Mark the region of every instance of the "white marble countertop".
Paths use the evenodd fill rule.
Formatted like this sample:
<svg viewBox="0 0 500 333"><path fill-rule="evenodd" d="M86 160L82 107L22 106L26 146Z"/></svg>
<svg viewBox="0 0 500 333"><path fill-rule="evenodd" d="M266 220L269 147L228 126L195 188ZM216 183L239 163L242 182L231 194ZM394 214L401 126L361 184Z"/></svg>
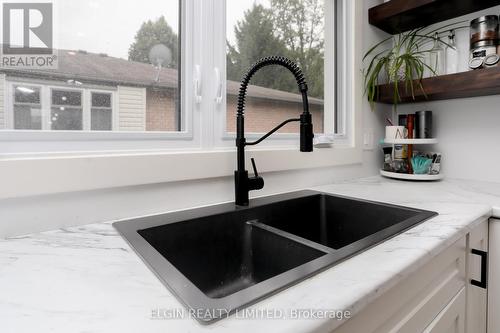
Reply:
<svg viewBox="0 0 500 333"><path fill-rule="evenodd" d="M329 332L341 324L335 319L242 319L233 316L209 326L202 326L192 319L153 319L153 313L159 309L161 314L172 309L183 311L183 307L149 270L108 222L40 233L0 240L0 330L4 333L35 332L226 332L234 333L239 332ZM251 310L278 310L287 317L291 309L322 310L349 310L353 315L464 235L483 217L500 216L500 184L448 180L437 183L409 183L373 177L359 180L343 182L315 188L322 191L436 211L440 215L418 226L303 282L252 306Z"/></svg>

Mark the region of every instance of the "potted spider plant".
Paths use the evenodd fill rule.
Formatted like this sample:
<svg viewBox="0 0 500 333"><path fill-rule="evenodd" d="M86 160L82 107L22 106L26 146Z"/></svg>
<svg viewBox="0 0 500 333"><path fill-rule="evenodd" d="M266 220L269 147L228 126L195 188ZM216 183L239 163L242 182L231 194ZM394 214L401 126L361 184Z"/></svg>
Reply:
<svg viewBox="0 0 500 333"><path fill-rule="evenodd" d="M420 89L426 98L426 96L422 82L424 74L428 70L432 75L436 75L436 71L427 62L427 56L431 50L430 45L437 41L449 47L454 47L442 41L438 36L446 32L451 29L458 29L463 27L451 27L463 22L458 22L428 31L427 27L412 30L408 32L389 37L376 44L367 51L363 59L363 63L370 59L367 66L364 70L364 78L365 92L373 110L375 102L379 96L378 86L382 82L390 84L393 91L393 106L395 111L401 99L400 89L404 88L406 93L411 95L415 100L415 93L416 89Z"/></svg>

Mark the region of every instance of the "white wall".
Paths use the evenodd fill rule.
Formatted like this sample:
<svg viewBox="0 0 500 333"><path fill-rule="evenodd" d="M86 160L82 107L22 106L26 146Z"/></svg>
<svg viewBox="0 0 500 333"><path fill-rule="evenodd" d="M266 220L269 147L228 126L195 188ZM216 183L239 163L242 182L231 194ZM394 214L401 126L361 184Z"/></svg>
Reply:
<svg viewBox="0 0 500 333"><path fill-rule="evenodd" d="M421 110L433 110L435 135L439 140L439 144L429 149L443 153L443 172L447 177L500 182L500 152L499 148L500 142L500 96L488 96L471 98L431 102L399 106L398 111L402 113L411 113ZM468 28L459 34L457 42L461 55L462 63L468 60ZM500 11L500 5L492 8L465 16L457 19L459 21L464 20L468 22L477 17L488 14L498 15Z"/></svg>
<svg viewBox="0 0 500 333"><path fill-rule="evenodd" d="M230 201L234 200L234 186L232 177L221 178L122 188L94 191L31 197L20 199L12 199L0 201L0 237L24 234L63 227L128 218ZM289 191L321 185L336 181L376 175L382 160L380 149L376 143L374 149L363 153L363 164L337 167L271 173L263 174L266 184L264 190L250 193L254 196L258 196ZM383 136L384 120L390 110L389 106L380 106L376 112L371 111L366 101L362 110L363 128L373 133L375 143ZM365 51L377 40L381 39L385 34L368 25L367 9L380 1L370 0L365 2L365 27Z"/></svg>
<svg viewBox="0 0 500 333"><path fill-rule="evenodd" d="M500 109L500 96L492 96L490 97L483 97L434 102L404 107L400 110L408 113L420 110L432 110L435 136L439 139L439 143L431 150L443 153L442 171L447 177L500 182Z"/></svg>
<svg viewBox="0 0 500 333"><path fill-rule="evenodd" d="M0 237L25 234L45 230L50 230L62 227L121 219L207 205L234 200L234 184L231 177L172 183L85 192L71 193L25 198L21 200L0 200ZM290 191L328 183L337 180L348 179L373 175L375 168L367 155L367 161L362 165L347 166L343 167L263 174L266 184L264 190L250 193L255 196Z"/></svg>

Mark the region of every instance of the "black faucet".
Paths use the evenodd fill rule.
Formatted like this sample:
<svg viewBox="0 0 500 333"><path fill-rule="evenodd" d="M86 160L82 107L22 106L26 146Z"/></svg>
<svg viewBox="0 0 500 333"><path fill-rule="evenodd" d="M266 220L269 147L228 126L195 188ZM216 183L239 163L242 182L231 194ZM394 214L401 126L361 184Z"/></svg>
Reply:
<svg viewBox="0 0 500 333"><path fill-rule="evenodd" d="M312 117L309 111L308 97L307 95L308 87L301 69L294 63L290 60L284 57L267 57L260 60L251 67L245 75L242 80L238 98L237 115L237 136L236 140L237 152L237 169L235 172L235 204L241 206L247 206L249 203L249 191L262 189L264 186L264 179L258 175L257 169L253 158L251 159L254 172L254 177L249 177L248 172L245 168L245 146L256 145L264 140L290 122L300 122L300 152L313 152L313 140L314 136L313 131ZM254 142L246 142L244 131L244 115L245 101L248 85L254 74L259 70L270 65L279 65L284 67L291 71L295 78L302 96L303 108L303 112L299 118L288 119L277 126L258 140Z"/></svg>

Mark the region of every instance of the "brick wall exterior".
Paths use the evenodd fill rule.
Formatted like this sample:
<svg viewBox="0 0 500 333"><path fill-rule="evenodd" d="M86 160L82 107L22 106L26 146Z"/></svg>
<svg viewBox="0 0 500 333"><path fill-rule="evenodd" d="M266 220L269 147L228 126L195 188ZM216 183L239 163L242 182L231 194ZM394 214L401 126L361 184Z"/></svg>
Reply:
<svg viewBox="0 0 500 333"><path fill-rule="evenodd" d="M248 97L245 110L245 132L263 133L267 132L283 121L292 118L298 118L302 112L302 104L293 102L275 101L261 99L249 98ZM237 96L228 96L227 101L227 108L226 127L228 132L236 132L236 116ZM310 111L313 117L314 132L318 133L323 132L323 106L310 104ZM299 133L299 123L289 123L277 133Z"/></svg>
<svg viewBox="0 0 500 333"><path fill-rule="evenodd" d="M270 130L283 121L289 118L298 118L303 109L301 103L248 98L245 116L245 130L248 132L262 133ZM174 90L159 90L147 89L146 131L177 131L175 112L176 107ZM226 124L228 132L235 132L236 120L235 122L237 98L236 96L228 96L227 101L227 111ZM320 134L323 130L323 106L311 104L310 109L313 116L313 121L315 132ZM291 123L280 130L280 133L298 133L299 129L299 123Z"/></svg>
<svg viewBox="0 0 500 333"><path fill-rule="evenodd" d="M164 89L160 90L156 89L148 88L146 95L146 131L177 131L175 109L176 111L175 91L172 89Z"/></svg>

